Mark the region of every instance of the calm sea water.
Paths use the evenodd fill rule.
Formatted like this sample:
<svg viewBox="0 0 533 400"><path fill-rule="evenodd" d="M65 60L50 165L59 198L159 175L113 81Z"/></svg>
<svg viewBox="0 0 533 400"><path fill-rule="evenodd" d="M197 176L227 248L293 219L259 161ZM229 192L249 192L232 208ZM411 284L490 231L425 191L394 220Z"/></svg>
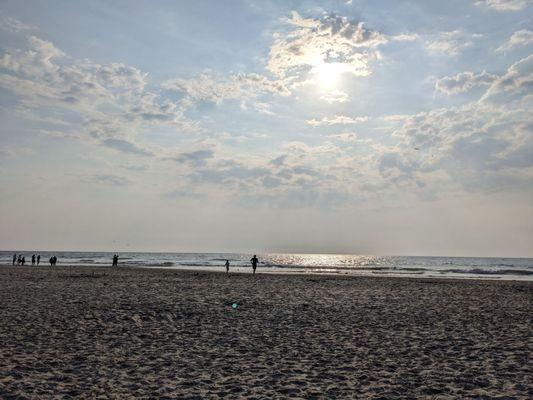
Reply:
<svg viewBox="0 0 533 400"><path fill-rule="evenodd" d="M307 254L258 254L259 261L258 272L325 273L404 276L480 278L485 279L510 279L533 280L533 258L484 258L462 257L426 257L351 255ZM232 271L249 271L251 254L207 253L155 253L125 252L120 254L119 265L143 267L159 267L177 269L195 269L224 270L225 259L230 260ZM67 265L71 266L84 265L96 266L111 265L113 253L105 252L62 252L0 251L0 264L11 264L13 253L25 254L26 264L31 264L31 254L41 254L41 265L48 265L48 259L54 254L58 259L58 265Z"/></svg>

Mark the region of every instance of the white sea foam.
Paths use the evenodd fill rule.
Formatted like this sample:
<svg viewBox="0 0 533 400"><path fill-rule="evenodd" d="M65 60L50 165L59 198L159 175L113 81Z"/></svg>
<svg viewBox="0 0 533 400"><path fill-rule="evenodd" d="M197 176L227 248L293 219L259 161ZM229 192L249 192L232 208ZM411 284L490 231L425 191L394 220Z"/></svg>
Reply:
<svg viewBox="0 0 533 400"><path fill-rule="evenodd" d="M321 273L404 276L435 277L460 277L465 278L533 280L533 258L485 258L463 257L423 257L354 255L304 254L258 254L260 272ZM159 253L125 252L119 254L119 264L123 266L151 267L183 269L224 270L225 259L230 261L232 271L247 271L250 267L251 254L221 253ZM27 265L31 265L31 254L41 254L41 265L48 265L48 259L53 255L57 256L59 265L92 265L96 266L111 265L113 253L105 252L48 252L26 251L1 251L0 256L0 264L11 264L13 254L24 254Z"/></svg>

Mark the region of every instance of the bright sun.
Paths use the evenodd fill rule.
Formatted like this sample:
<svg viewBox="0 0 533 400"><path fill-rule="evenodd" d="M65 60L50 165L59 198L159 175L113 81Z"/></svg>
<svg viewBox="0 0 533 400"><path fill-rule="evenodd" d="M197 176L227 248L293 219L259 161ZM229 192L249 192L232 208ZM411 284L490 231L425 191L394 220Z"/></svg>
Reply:
<svg viewBox="0 0 533 400"><path fill-rule="evenodd" d="M316 76L316 81L319 86L325 89L331 89L336 87L339 81L342 71L343 73L344 67L342 63L322 63L314 67L314 72Z"/></svg>

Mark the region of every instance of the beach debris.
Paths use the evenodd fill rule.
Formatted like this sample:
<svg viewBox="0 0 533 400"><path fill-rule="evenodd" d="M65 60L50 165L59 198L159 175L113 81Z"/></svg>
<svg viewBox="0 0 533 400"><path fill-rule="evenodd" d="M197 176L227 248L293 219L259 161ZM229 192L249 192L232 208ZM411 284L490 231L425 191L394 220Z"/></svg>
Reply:
<svg viewBox="0 0 533 400"><path fill-rule="evenodd" d="M231 305L232 309L236 310L238 308L238 304L236 303L234 303Z"/></svg>

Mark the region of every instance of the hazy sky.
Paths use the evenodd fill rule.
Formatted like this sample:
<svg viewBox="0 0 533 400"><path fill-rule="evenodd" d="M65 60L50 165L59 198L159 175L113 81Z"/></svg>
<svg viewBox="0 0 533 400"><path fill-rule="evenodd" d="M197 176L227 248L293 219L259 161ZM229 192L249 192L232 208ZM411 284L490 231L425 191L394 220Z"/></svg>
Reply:
<svg viewBox="0 0 533 400"><path fill-rule="evenodd" d="M35 1L0 1L0 248L7 249L293 252L322 252L423 255L533 256L533 5L531 0L365 1Z"/></svg>

